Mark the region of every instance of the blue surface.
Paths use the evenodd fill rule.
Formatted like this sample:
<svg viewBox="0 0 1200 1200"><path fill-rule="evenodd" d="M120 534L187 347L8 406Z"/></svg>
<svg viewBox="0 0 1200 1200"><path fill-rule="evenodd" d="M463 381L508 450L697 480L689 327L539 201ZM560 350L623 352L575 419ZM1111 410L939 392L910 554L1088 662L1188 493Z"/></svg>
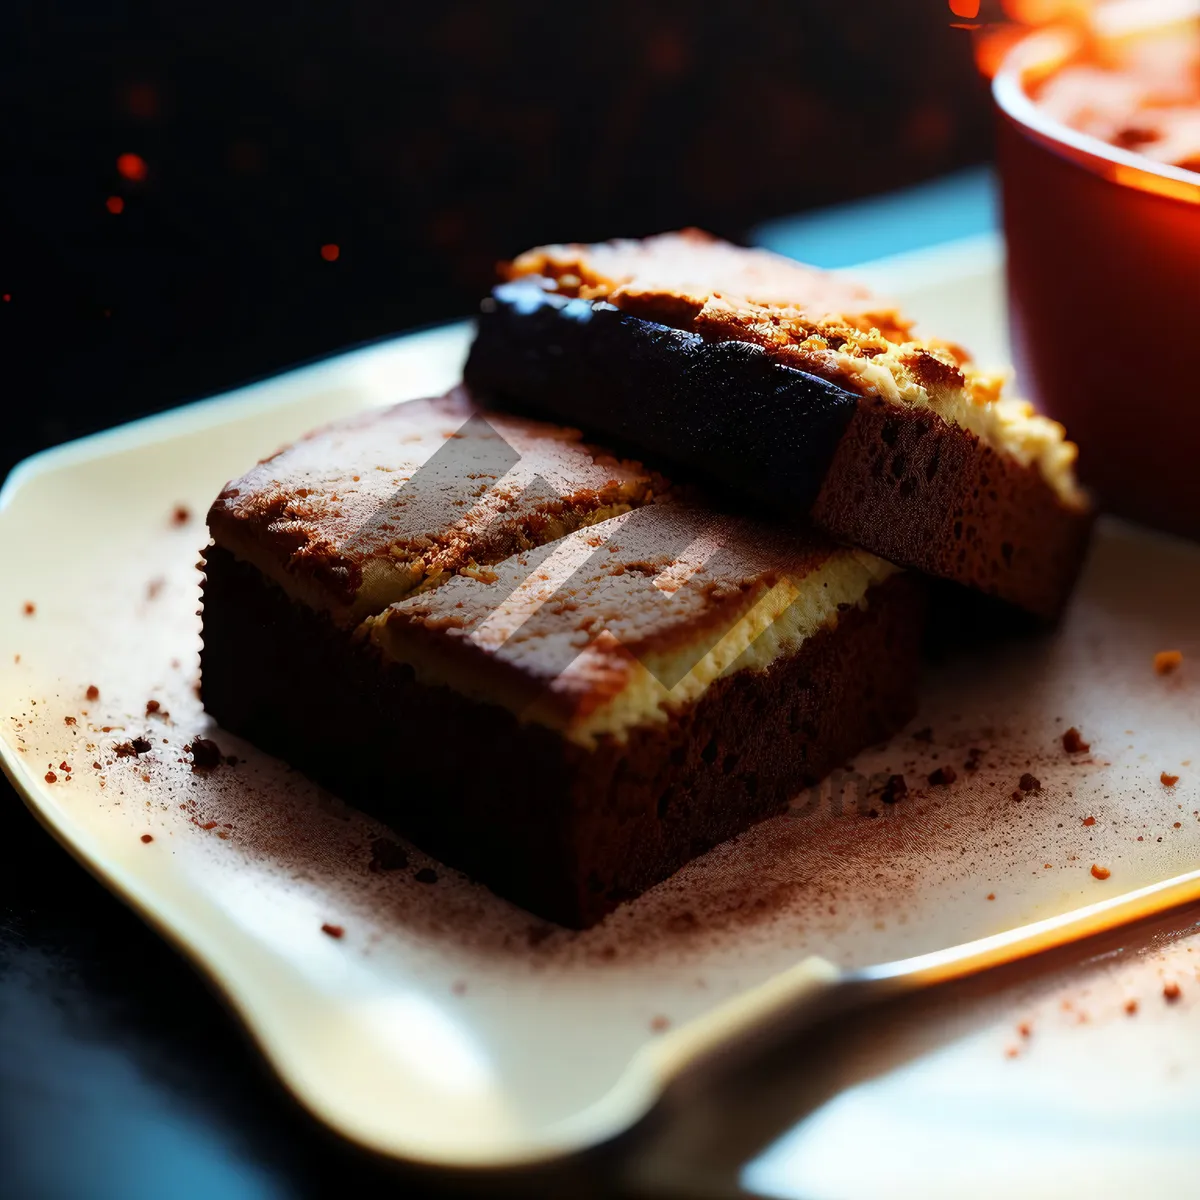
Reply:
<svg viewBox="0 0 1200 1200"><path fill-rule="evenodd" d="M905 190L764 223L750 231L751 243L824 268L837 268L997 230L998 226L995 175L990 166L957 173Z"/></svg>

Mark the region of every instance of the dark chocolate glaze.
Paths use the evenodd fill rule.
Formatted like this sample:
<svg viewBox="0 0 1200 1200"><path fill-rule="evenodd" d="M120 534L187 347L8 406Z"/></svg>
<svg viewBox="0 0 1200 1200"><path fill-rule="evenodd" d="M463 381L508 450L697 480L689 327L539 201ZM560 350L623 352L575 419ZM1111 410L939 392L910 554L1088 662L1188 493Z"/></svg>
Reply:
<svg viewBox="0 0 1200 1200"><path fill-rule="evenodd" d="M465 372L468 385L544 415L630 443L722 485L741 491L779 516L801 515L811 506L858 403L857 394L777 361L761 347L741 341L710 342L697 334L632 316L607 303L565 298L524 280L498 286L485 304Z"/></svg>

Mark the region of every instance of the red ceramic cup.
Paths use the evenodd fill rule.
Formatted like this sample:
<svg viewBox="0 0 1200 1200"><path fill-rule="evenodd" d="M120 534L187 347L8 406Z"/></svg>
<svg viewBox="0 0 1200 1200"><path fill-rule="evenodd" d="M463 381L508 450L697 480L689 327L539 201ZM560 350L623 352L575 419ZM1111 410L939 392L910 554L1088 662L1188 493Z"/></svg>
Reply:
<svg viewBox="0 0 1200 1200"><path fill-rule="evenodd" d="M1026 87L1061 66L1073 49L1061 35L1045 32L1017 44L994 81L1007 260L1011 331L1021 387L1041 410L1061 421L1080 448L1079 472L1107 509L1180 534L1200 538L1200 175L1154 162L1056 123L1031 102Z"/></svg>

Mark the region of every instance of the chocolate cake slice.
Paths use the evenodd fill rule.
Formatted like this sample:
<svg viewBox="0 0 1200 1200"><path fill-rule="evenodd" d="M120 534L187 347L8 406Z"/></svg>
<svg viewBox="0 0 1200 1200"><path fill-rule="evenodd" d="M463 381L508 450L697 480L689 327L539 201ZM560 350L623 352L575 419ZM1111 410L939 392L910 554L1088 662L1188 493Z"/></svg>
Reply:
<svg viewBox="0 0 1200 1200"><path fill-rule="evenodd" d="M663 481L585 448L569 432L482 412L460 393L346 421L287 449L225 490L210 515L203 616L202 693L206 709L226 728L287 760L433 853L543 918L584 927L716 843L784 808L797 791L864 747L893 733L913 712L924 595L919 580L866 553L660 497ZM433 489L413 465L457 418L483 420L507 444L522 447L521 464L500 475L490 435L474 426L471 470ZM412 486L422 502L397 509L396 496ZM379 475L408 477L395 492L373 481ZM369 570L385 553L402 567ZM379 603L390 590L406 594L390 606Z"/></svg>
<svg viewBox="0 0 1200 1200"><path fill-rule="evenodd" d="M1091 509L1073 474L1076 449L1059 425L1001 393L1001 378L981 372L958 347L916 337L908 320L854 284L765 252L742 250L693 230L636 241L541 247L517 258L485 306L466 370L466 381L502 403L568 421L668 461L751 498L765 515L789 519L806 516L826 534L901 564L975 588L1051 621L1059 614L1078 573L1090 533Z"/></svg>

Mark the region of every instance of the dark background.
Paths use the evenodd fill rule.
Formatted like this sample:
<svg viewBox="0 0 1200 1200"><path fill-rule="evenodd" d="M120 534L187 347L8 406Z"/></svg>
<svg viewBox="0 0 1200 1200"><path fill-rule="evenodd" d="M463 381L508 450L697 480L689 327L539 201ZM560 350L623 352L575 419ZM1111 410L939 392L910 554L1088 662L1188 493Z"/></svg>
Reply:
<svg viewBox="0 0 1200 1200"><path fill-rule="evenodd" d="M0 8L0 475L33 450L367 339L472 311L498 260L538 242L641 234L692 223L736 239L758 220L909 184L987 157L990 118L968 39L943 0L780 0L582 4L294 0L286 5L224 0L6 0ZM190 970L54 847L1 782L6 819L0 843L0 1198L323 1195L336 1177L347 1194L423 1192L424 1184L354 1154L297 1112ZM120 155L139 155L146 176L131 180L117 168Z"/></svg>
<svg viewBox="0 0 1200 1200"><path fill-rule="evenodd" d="M540 242L643 234L692 223L735 238L764 218L904 185L987 157L990 133L984 88L973 67L970 38L944 0L705 0L611 0L603 5L456 0L414 6L399 0L203 0L5 0L0 6L0 278L5 430L0 442L0 474L32 450L369 338L472 311L498 260ZM141 182L121 175L117 158L133 153L146 165ZM340 248L336 262L321 257L327 243Z"/></svg>

